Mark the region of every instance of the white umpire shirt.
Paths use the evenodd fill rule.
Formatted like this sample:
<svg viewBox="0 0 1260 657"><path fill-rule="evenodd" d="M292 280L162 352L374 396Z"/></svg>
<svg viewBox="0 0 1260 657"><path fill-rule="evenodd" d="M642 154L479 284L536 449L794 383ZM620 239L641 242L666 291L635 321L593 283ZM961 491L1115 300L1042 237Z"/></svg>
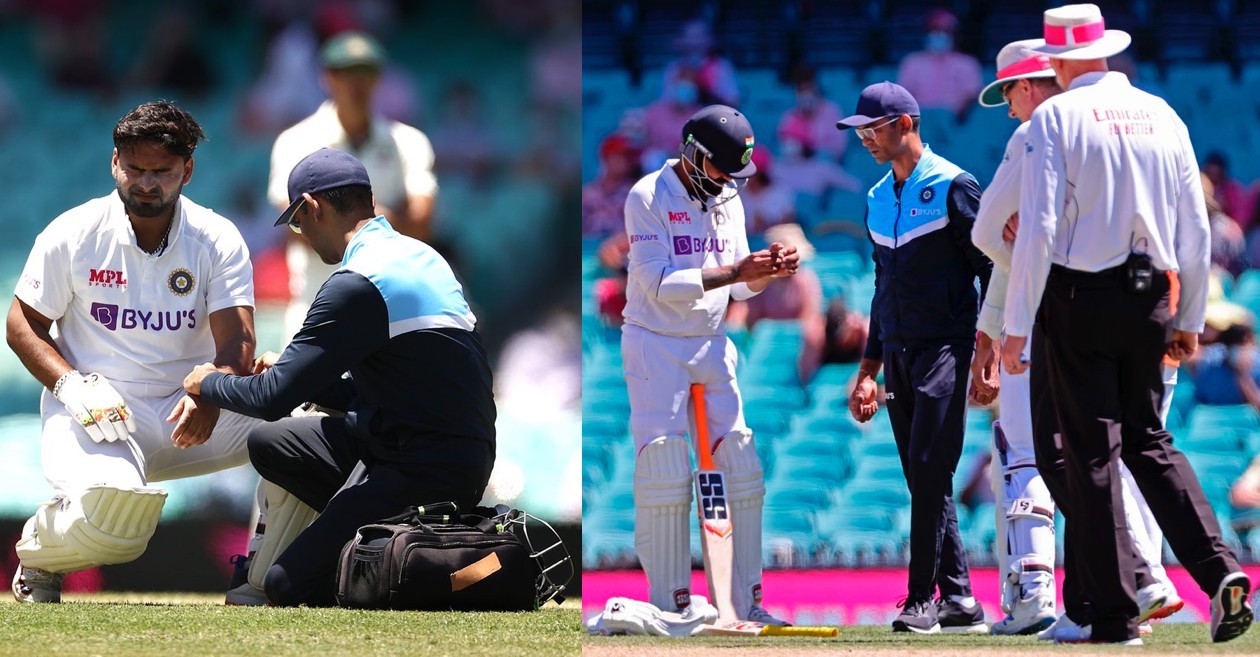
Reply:
<svg viewBox="0 0 1260 657"><path fill-rule="evenodd" d="M977 327L992 338L999 339L1004 321L1005 298L1008 285L1013 246L1002 238L1005 225L1010 216L1018 212L1028 122L1021 122L1009 139L1003 157L989 185L983 192L972 231L972 241L994 264L986 294L981 306Z"/></svg>
<svg viewBox="0 0 1260 657"><path fill-rule="evenodd" d="M672 167L680 160L671 159L659 170L643 177L632 187L625 204L626 231L630 242L627 304L623 312L625 322L659 334L675 336L706 336L724 333L723 321L730 298L742 300L756 295L744 282L715 288L706 292L703 288L701 270L734 264L749 254L743 207L738 197L706 212L700 210L700 203L692 199Z"/></svg>
<svg viewBox="0 0 1260 657"><path fill-rule="evenodd" d="M55 342L67 361L82 373L97 372L112 381L153 385L151 397L164 397L180 389L186 373L215 357L216 348L207 315L224 308L254 305L253 275L247 247L237 228L227 219L183 197L178 201L166 248L155 256L140 250L118 192L82 204L60 215L38 236L16 288L16 297L55 322Z"/></svg>
<svg viewBox="0 0 1260 657"><path fill-rule="evenodd" d="M1179 271L1180 297L1173 324L1177 330L1199 333L1204 325L1209 269L1209 231L1199 173L1186 126L1165 101L1133 87L1121 72L1092 72L1077 77L1065 92L1046 100L1032 113L1026 141L1020 204L1021 221L1013 253L1005 316L1008 335L1029 336L1052 263L1084 272L1096 272L1124 264L1131 252L1147 253L1157 269Z"/></svg>

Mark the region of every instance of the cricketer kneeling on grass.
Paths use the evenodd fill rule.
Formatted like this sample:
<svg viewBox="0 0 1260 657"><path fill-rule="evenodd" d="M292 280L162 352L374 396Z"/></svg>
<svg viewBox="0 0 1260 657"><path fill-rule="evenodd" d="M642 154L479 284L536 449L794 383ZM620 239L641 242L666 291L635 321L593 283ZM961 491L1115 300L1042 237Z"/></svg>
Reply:
<svg viewBox="0 0 1260 657"><path fill-rule="evenodd" d="M692 469L689 444L690 386L696 382L704 386L713 461L724 474L733 545L730 588L731 610L718 607L721 617L781 624L761 607L761 515L765 489L762 469L750 429L745 425L735 375L737 354L722 325L729 299L746 299L766 288L771 277L794 275L800 260L794 249L775 243L766 250L749 253L739 189L756 170L751 158L755 138L746 116L730 107L715 104L698 110L683 127L680 157L642 178L630 191L624 208L630 244L627 301L621 348L631 409L630 423L636 450L634 484L636 549L649 583L651 604L667 612L689 608L691 564L689 544Z"/></svg>

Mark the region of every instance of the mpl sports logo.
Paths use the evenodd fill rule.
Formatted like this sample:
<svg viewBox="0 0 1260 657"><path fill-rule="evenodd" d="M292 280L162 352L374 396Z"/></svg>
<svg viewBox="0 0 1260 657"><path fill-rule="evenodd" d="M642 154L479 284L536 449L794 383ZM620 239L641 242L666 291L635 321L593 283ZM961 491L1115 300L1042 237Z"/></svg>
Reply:
<svg viewBox="0 0 1260 657"><path fill-rule="evenodd" d="M677 212L669 211L668 214L669 222L672 224L690 224L692 221L688 212Z"/></svg>
<svg viewBox="0 0 1260 657"><path fill-rule="evenodd" d="M139 329L154 332L166 332L196 328L197 322L194 309L171 311L150 311L128 308L121 308L115 304L94 303L90 309L91 316L110 331Z"/></svg>
<svg viewBox="0 0 1260 657"><path fill-rule="evenodd" d="M675 255L686 255L710 252L717 253L725 252L730 246L730 238L703 238L687 236L675 236L673 240L674 251Z"/></svg>
<svg viewBox="0 0 1260 657"><path fill-rule="evenodd" d="M88 283L89 287L126 288L127 282L124 271L90 269Z"/></svg>

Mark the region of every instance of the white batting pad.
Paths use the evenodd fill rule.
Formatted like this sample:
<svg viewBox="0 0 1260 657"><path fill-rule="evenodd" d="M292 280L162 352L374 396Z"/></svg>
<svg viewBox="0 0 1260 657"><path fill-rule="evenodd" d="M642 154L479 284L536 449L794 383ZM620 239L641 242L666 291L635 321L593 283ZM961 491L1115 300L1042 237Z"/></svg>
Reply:
<svg viewBox="0 0 1260 657"><path fill-rule="evenodd" d="M1146 562L1153 577L1174 593L1176 589L1162 564L1163 532L1156 521L1130 470L1121 461L1120 466L1122 497L1128 531L1141 559Z"/></svg>
<svg viewBox="0 0 1260 657"><path fill-rule="evenodd" d="M23 565L53 572L64 573L101 565L125 563L134 560L142 554L155 531L167 495L166 491L158 488L118 488L107 486L94 486L80 491L73 491L42 505L28 522L16 548L18 556Z"/></svg>
<svg viewBox="0 0 1260 657"><path fill-rule="evenodd" d="M734 552L733 565L732 601L740 618L744 620L754 604L760 605L762 594L762 514L765 491L764 475L751 430L744 429L730 432L722 438L714 454L715 465L726 473L728 501L730 505Z"/></svg>
<svg viewBox="0 0 1260 657"><path fill-rule="evenodd" d="M1005 475L1005 498L1007 570L1003 601L1010 604L1044 588L1053 593L1055 548L1054 519L1055 505L1036 467L1026 466L1008 470Z"/></svg>
<svg viewBox="0 0 1260 657"><path fill-rule="evenodd" d="M636 458L633 484L635 504L635 544L639 559L648 580L650 603L661 609L674 610L689 605L691 560L690 549L690 510L692 473L688 442L680 436L668 436L651 441L640 450Z"/></svg>
<svg viewBox="0 0 1260 657"><path fill-rule="evenodd" d="M692 596L692 604L681 613L664 611L649 603L622 597L615 597L608 600L603 611L586 622L587 632L598 635L614 635L618 634L681 637L693 636L700 627L716 622L718 611L704 596Z"/></svg>
<svg viewBox="0 0 1260 657"><path fill-rule="evenodd" d="M318 512L278 485L264 480L263 485L266 502L265 514L266 528L259 546L249 564L248 579L249 584L260 590L265 589L263 585L267 571L300 533L318 517Z"/></svg>

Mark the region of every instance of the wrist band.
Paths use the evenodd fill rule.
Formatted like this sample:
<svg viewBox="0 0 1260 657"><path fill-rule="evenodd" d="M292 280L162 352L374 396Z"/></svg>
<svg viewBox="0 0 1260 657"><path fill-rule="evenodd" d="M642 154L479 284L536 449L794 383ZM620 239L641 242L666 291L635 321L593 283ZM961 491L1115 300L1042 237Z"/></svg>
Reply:
<svg viewBox="0 0 1260 657"><path fill-rule="evenodd" d="M81 376L81 375L76 369L71 369L59 377L52 390L54 397L59 399L59 393L65 381L72 375Z"/></svg>

